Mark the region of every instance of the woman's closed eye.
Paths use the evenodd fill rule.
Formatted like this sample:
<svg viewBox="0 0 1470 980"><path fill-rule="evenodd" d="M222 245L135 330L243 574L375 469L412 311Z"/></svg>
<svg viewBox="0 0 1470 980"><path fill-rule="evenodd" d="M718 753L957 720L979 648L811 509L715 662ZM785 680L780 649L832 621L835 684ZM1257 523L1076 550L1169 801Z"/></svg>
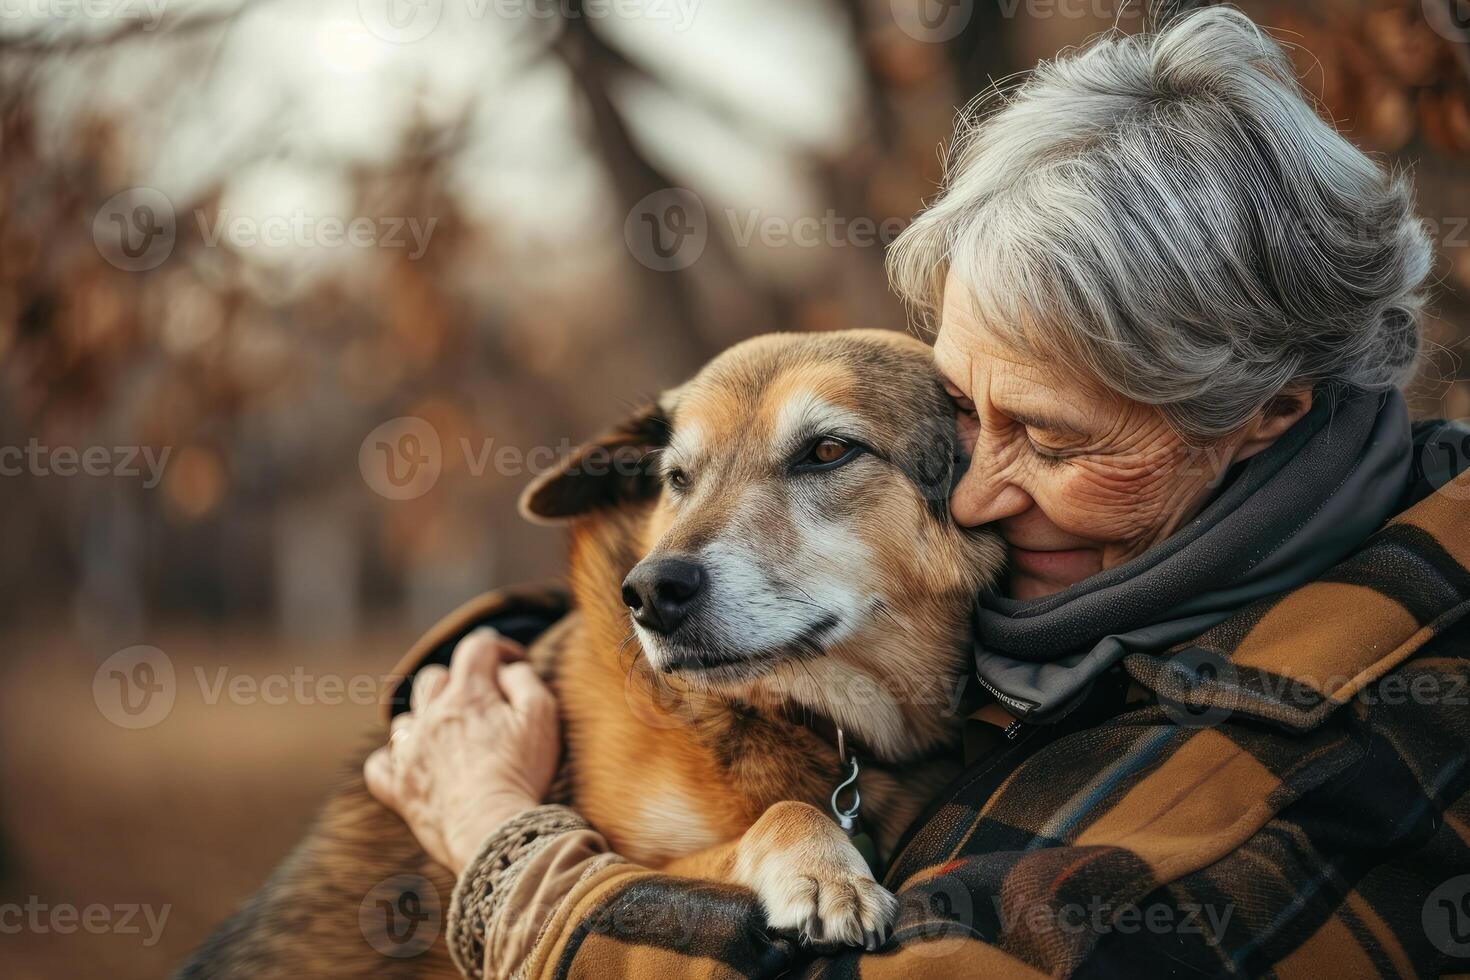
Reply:
<svg viewBox="0 0 1470 980"><path fill-rule="evenodd" d="M1030 451L1035 458L1044 466L1057 466L1066 462L1070 455L1067 450L1050 447L1039 441L1027 430L1024 437Z"/></svg>
<svg viewBox="0 0 1470 980"><path fill-rule="evenodd" d="M956 387L946 382L945 390L953 403L958 414L978 419L977 409L973 401Z"/></svg>
<svg viewBox="0 0 1470 980"><path fill-rule="evenodd" d="M981 426L976 408L972 400L965 396L951 385L946 384L945 388L950 398L956 414L956 429L962 448L968 452L972 450L977 441Z"/></svg>
<svg viewBox="0 0 1470 980"><path fill-rule="evenodd" d="M1026 424L1018 420L1010 420L1003 428L1011 430L1023 439L1032 455L1044 466L1058 466L1065 462L1076 453L1067 448L1050 444L1036 433ZM962 441L968 448L973 446L981 429L977 408L972 400L951 384L946 383L945 388L955 408L957 419L957 427Z"/></svg>

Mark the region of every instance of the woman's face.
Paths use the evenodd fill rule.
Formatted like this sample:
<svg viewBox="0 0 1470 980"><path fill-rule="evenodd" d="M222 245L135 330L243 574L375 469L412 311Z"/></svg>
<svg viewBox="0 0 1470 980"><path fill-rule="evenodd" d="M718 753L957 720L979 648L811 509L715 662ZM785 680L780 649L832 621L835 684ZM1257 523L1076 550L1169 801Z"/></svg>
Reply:
<svg viewBox="0 0 1470 980"><path fill-rule="evenodd" d="M1058 592L1096 573L1125 563L1174 532L1201 509L1216 480L1232 463L1262 450L1310 407L1310 395L1289 397L1289 409L1276 409L1205 449L1190 448L1156 408L1126 399L1065 369L1064 365L1036 360L999 342L971 313L967 290L950 280L935 348L935 360L958 407L958 430L974 462L951 496L951 513L962 526L993 524L1006 543L1010 570L1008 592L1015 599L1032 599Z"/></svg>

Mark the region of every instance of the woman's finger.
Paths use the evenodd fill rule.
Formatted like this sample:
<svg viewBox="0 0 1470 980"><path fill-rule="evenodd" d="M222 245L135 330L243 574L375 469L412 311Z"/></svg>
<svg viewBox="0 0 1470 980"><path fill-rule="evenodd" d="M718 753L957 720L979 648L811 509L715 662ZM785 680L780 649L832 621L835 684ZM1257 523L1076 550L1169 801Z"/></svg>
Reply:
<svg viewBox="0 0 1470 980"><path fill-rule="evenodd" d="M421 710L443 690L449 679L449 672L446 667L436 664L431 664L420 669L415 676L410 697L410 705L413 710Z"/></svg>
<svg viewBox="0 0 1470 980"><path fill-rule="evenodd" d="M498 696L495 678L500 662L500 637L497 632L485 626L472 632L458 642L452 654L446 690L460 695L473 694Z"/></svg>
<svg viewBox="0 0 1470 980"><path fill-rule="evenodd" d="M522 712L539 707L552 697L551 693L528 663L521 661L505 665L499 672L498 683L506 698L515 709Z"/></svg>
<svg viewBox="0 0 1470 980"><path fill-rule="evenodd" d="M390 736L389 740L391 744L395 736L398 736L400 732L406 732L413 722L414 718L412 712L405 712L394 717L390 723Z"/></svg>
<svg viewBox="0 0 1470 980"><path fill-rule="evenodd" d="M386 746L372 752L364 763L364 780L372 796L381 803L392 808L394 804L392 789L392 763Z"/></svg>

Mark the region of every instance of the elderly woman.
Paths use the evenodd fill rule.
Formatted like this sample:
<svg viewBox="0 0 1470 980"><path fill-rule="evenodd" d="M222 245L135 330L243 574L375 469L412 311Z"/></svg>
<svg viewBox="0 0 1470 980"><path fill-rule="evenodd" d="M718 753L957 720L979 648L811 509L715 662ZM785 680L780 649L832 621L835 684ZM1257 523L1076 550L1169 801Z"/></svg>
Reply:
<svg viewBox="0 0 1470 980"><path fill-rule="evenodd" d="M904 902L896 932L885 947L802 964L802 951L762 931L749 894L653 874L621 860L569 809L539 806L556 762L551 701L509 643L476 631L457 648L459 685L434 668L416 684L406 739L368 762L372 792L403 815L430 853L461 874L449 914L450 942L466 975L780 975L803 969L852 975L1081 973L1138 970L1262 974L1439 974L1470 953L1470 712L1464 709L1470 672L1470 478L1426 477L1417 446L1435 426L1411 427L1400 388L1415 368L1431 249L1405 183L1366 157L1312 112L1279 48L1239 12L1214 8L1181 16L1155 35L1106 38L1037 71L996 109L960 132L942 197L897 241L890 258L895 285L938 326L934 350L973 461L950 501L956 522L996 527L1009 549L1008 588L977 602L976 676L1008 715L995 728L978 721L967 769L902 844L884 881Z"/></svg>

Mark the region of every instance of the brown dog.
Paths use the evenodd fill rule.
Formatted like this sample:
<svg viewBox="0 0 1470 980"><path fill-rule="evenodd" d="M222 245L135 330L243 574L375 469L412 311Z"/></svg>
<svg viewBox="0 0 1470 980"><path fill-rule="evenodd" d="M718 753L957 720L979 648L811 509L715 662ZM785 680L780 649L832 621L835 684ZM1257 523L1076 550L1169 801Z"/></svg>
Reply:
<svg viewBox="0 0 1470 980"><path fill-rule="evenodd" d="M655 868L746 885L761 897L770 925L821 942L870 943L889 925L895 906L830 813L830 797L850 771L832 739L837 729L860 761L861 816L882 855L948 777L960 720L953 711L968 668L968 614L977 593L999 570L1002 553L993 536L961 530L948 519L946 497L954 455L952 410L922 342L895 332L854 331L820 335L770 335L739 344L615 433L528 488L522 507L532 519L573 518L571 569L582 634L564 650L555 681L566 724L574 805L624 857ZM647 462L659 480L629 479L640 472L616 464L618 451ZM594 466L597 449L612 465Z"/></svg>
<svg viewBox="0 0 1470 980"><path fill-rule="evenodd" d="M683 385L527 488L521 507L533 520L571 522L570 580L576 610L532 647L532 659L550 663L565 722L570 801L626 858L671 872L748 886L762 899L770 925L819 943L877 944L890 924L896 907L833 812L853 816L882 858L932 795L957 772L954 748L964 716L957 706L969 668L969 613L974 597L999 571L1004 551L991 534L960 529L948 519L946 498L955 463L953 410L921 341L889 331L767 335L731 348ZM453 883L407 840L405 828L356 786L331 804L318 828L242 913L225 925L187 971L197 976L313 971L301 955L335 975L373 968L355 927L361 895L394 873L424 874L445 897ZM436 975L448 967L439 942L427 957L390 964L408 975Z"/></svg>

